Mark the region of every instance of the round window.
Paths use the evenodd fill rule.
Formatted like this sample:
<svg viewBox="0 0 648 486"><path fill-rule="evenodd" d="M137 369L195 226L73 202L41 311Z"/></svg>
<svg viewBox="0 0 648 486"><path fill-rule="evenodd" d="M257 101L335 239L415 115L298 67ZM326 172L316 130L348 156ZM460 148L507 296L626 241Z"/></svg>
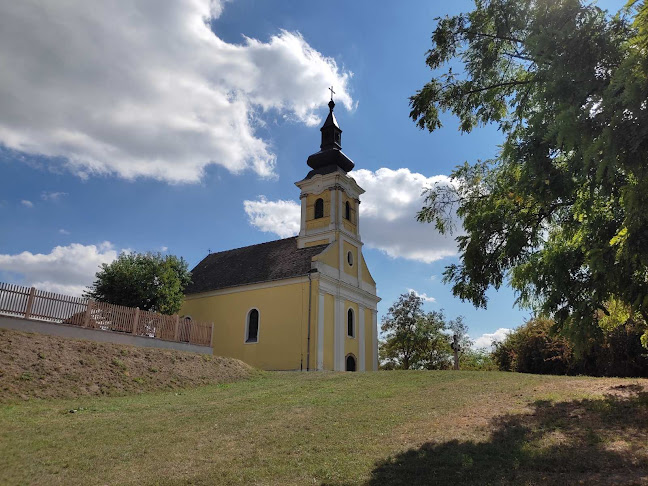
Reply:
<svg viewBox="0 0 648 486"><path fill-rule="evenodd" d="M349 265L352 266L353 266L353 255L351 251L350 250L347 254L347 260Z"/></svg>

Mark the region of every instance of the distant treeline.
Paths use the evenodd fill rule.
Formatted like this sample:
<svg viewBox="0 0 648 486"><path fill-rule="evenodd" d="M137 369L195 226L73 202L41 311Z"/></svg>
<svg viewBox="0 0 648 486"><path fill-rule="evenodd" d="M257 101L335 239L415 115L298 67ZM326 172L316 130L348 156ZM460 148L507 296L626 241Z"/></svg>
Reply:
<svg viewBox="0 0 648 486"><path fill-rule="evenodd" d="M641 337L644 331L643 325L629 321L610 330L598 329L585 339L571 340L553 330L554 322L550 319L534 318L508 335L504 341L496 344L491 357L501 371L512 371L541 374L556 374L628 377L648 377L648 351L641 343Z"/></svg>

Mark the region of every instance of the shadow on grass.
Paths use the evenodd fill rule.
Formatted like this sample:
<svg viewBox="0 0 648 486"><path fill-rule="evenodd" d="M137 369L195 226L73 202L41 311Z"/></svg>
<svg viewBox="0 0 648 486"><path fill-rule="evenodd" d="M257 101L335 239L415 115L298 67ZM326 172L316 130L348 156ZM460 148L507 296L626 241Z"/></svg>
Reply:
<svg viewBox="0 0 648 486"><path fill-rule="evenodd" d="M621 389L617 387L610 389L613 393L601 398L558 403L539 401L533 404L531 412L519 415L506 415L498 417L491 422L492 433L489 440L482 442L452 440L441 443L430 442L417 449L410 450L380 462L373 471L368 485L494 484L648 484L648 394L639 386L627 385Z"/></svg>

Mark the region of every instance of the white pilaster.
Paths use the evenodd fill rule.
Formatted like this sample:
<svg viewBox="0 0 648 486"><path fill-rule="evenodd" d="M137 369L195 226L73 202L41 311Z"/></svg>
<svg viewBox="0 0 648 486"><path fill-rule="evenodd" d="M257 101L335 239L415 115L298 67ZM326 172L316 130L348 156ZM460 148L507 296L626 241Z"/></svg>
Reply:
<svg viewBox="0 0 648 486"><path fill-rule="evenodd" d="M340 309L343 309L343 302L338 295L335 299L334 330L334 371L341 371L345 369L339 365L344 360L343 351L343 347L342 345L344 337L342 333L343 329L341 328Z"/></svg>
<svg viewBox="0 0 648 486"><path fill-rule="evenodd" d="M373 368L374 372L378 370L378 341L377 318L377 310L372 310L372 336Z"/></svg>
<svg viewBox="0 0 648 486"><path fill-rule="evenodd" d="M362 372L366 371L365 360L365 307L361 305L358 305L358 359L359 363L358 370Z"/></svg>
<svg viewBox="0 0 648 486"><path fill-rule="evenodd" d="M306 230L307 208L307 196L306 194L302 194L300 198L301 198L301 222L300 235L302 236L304 235Z"/></svg>
<svg viewBox="0 0 648 486"><path fill-rule="evenodd" d="M343 220L343 216L345 213L343 206L343 204L342 189L340 188L335 192L338 192L338 216L337 220L338 224L337 226L341 231L344 227L342 220Z"/></svg>
<svg viewBox="0 0 648 486"><path fill-rule="evenodd" d="M356 233L359 240L360 238L360 229L359 225L360 217L359 219L360 204L360 200L357 200L356 203Z"/></svg>
<svg viewBox="0 0 648 486"><path fill-rule="evenodd" d="M318 308L318 316L317 339L317 343L318 347L317 354L317 367L318 371L324 370L323 356L324 358L324 343L325 303L325 297L323 293L319 293Z"/></svg>
<svg viewBox="0 0 648 486"><path fill-rule="evenodd" d="M335 189L330 189L330 218L329 229L334 229L337 227L336 220L337 192Z"/></svg>

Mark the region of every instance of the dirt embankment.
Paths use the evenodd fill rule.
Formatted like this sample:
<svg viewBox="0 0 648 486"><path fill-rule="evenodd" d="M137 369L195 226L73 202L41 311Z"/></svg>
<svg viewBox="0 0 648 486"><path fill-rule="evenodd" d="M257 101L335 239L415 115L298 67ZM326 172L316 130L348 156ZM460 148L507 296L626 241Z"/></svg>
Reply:
<svg viewBox="0 0 648 486"><path fill-rule="evenodd" d="M231 382L249 377L253 369L241 361L234 359L176 351L85 341L0 329L0 402L9 402L33 398L70 398L92 395L117 395Z"/></svg>

